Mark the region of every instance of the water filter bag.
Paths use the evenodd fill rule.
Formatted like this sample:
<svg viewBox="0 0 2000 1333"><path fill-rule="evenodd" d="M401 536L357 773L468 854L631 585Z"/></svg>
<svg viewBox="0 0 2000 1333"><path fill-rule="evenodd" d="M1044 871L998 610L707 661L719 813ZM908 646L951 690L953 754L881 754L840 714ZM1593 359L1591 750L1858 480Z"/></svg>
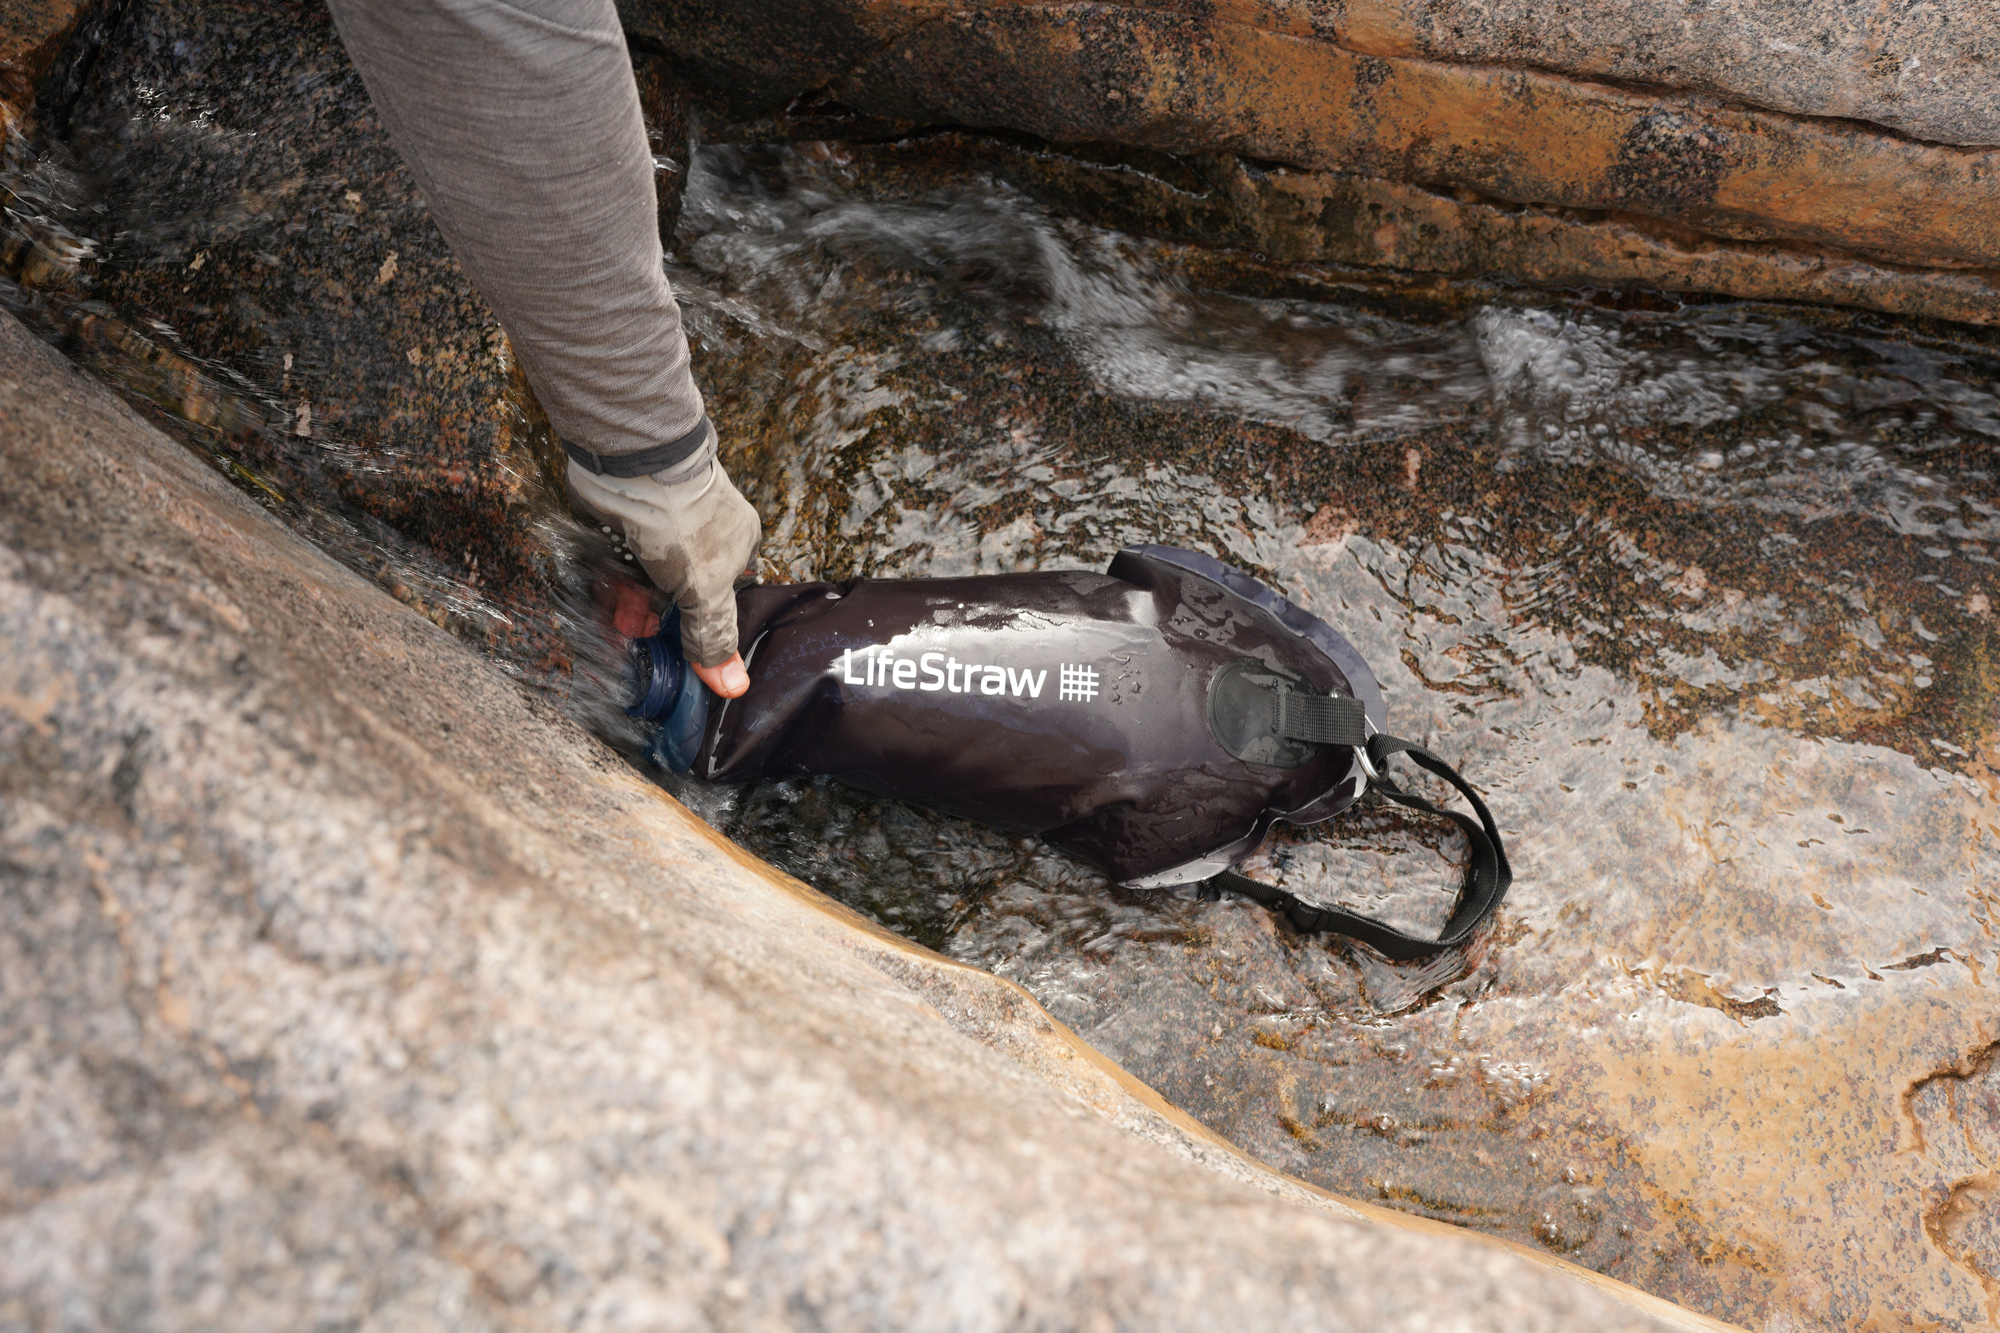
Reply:
<svg viewBox="0 0 2000 1333"><path fill-rule="evenodd" d="M1121 550L1106 572L1054 571L974 577L759 586L738 593L740 641L753 684L744 696L689 708L686 691L702 689L690 671L670 691L642 666L641 713L667 719L654 751L669 766L710 782L735 783L818 776L1043 839L1137 888L1214 880L1258 848L1273 822L1317 823L1348 807L1366 787L1372 754L1401 751L1458 781L1422 750L1383 736L1383 697L1364 659L1337 632L1255 580L1207 556L1165 546ZM1290 911L1291 899L1231 874L1228 887ZM1487 837L1505 870L1489 815L1475 823L1447 810L1475 838ZM1481 919L1505 890L1504 880L1482 896Z"/></svg>

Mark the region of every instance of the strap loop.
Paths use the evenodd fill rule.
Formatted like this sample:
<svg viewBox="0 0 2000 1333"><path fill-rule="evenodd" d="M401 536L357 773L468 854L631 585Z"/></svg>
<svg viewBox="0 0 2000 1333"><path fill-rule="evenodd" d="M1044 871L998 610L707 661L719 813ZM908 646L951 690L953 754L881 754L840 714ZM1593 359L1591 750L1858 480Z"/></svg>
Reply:
<svg viewBox="0 0 2000 1333"><path fill-rule="evenodd" d="M1466 878L1453 911L1436 940L1419 938L1343 908L1313 906L1289 893L1230 870L1209 879L1204 897L1227 891L1241 895L1285 916L1300 933L1334 932L1355 938L1397 962L1417 959L1466 943L1502 903L1513 878L1501 837L1487 805L1464 779L1443 760L1412 742L1379 734L1368 738L1364 752L1379 775L1385 771L1387 758L1399 753L1448 782L1466 799L1478 816L1477 822L1459 811L1442 808L1378 775L1374 786L1386 798L1408 808L1449 818L1465 832L1472 850ZM1286 707L1281 694L1281 719Z"/></svg>
<svg viewBox="0 0 2000 1333"><path fill-rule="evenodd" d="M1365 706L1357 699L1344 696L1323 696L1280 685L1274 694L1275 728L1280 736L1286 739L1318 744L1329 744L1360 748L1367 743L1367 722Z"/></svg>

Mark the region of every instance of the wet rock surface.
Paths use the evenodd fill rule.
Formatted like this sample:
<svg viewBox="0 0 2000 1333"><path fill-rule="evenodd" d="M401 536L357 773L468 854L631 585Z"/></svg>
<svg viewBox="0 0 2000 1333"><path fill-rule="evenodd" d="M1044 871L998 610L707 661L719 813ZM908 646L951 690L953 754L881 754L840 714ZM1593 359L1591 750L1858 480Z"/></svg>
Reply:
<svg viewBox="0 0 2000 1333"><path fill-rule="evenodd" d="M375 120L366 92L317 6L182 4L137 5L105 34L88 80L66 108L83 219L103 238L90 294L119 311L166 315L160 329L140 318L135 326L206 373L215 397L240 403L254 418L218 420L216 434L235 437L225 452L283 506L297 493L340 497L357 548L376 543L410 564L409 599L442 617L457 612L485 632L548 636L548 626L507 625L482 605L447 605L461 587L480 587L488 604L530 614L551 590L530 500L544 479L529 441L530 424L513 394L504 335L453 261ZM186 90L170 115L154 115L165 89ZM383 538L387 529L432 559L422 561Z"/></svg>
<svg viewBox="0 0 2000 1333"><path fill-rule="evenodd" d="M529 1328L1206 1328L1299 1322L1337 1328L1658 1329L1701 1323L1468 1238L1368 1218L1238 1159L1100 1062L1011 986L877 934L727 845L585 734L450 637L316 551L3 316L0 323L0 1196L0 1322L10 1329Z"/></svg>
<svg viewBox="0 0 2000 1333"><path fill-rule="evenodd" d="M1794 6L1753 18L1668 4L1571 12L1557 7L1107 4L903 5L841 0L813 7L806 22L791 7L682 5L674 0L630 0L627 24L673 50L683 73L730 115L758 117L758 133L840 109L896 134L927 126L1024 131L1056 144L1119 146L1222 159L1209 168L1208 241L1320 202L1318 216L1291 224L1297 256L1430 272L1479 272L1540 285L1618 282L1754 297L1788 297L1988 321L2000 246L1993 224L1995 75L1982 11L1863 17ZM1268 186L1260 177L1273 166L1307 175Z"/></svg>
<svg viewBox="0 0 2000 1333"><path fill-rule="evenodd" d="M1980 1083L1992 1033L1993 726L1995 346L1975 330L1773 306L1609 292L1554 301L1483 281L1444 285L1149 243L1053 216L988 173L1002 150L932 138L888 145L715 146L695 154L674 269L731 466L766 512L770 578L1101 565L1123 541L1180 541L1252 569L1350 634L1383 677L1396 729L1455 759L1493 797L1521 874L1502 927L1477 952L1413 970L1285 932L1258 909L1118 892L1040 849L824 785L680 794L730 837L909 937L1011 979L1214 1130L1316 1185L1506 1237L1735 1321L1774 1329L1983 1324L1996 1265ZM542 506L533 421L496 352L458 378L412 373L405 334L477 340L481 317L414 206L355 213L308 171L293 213L203 235L231 264L211 287L187 255L126 263L112 244L80 290L10 290L25 315L192 442L261 504L598 726L605 721L579 621L578 562L618 563ZM318 10L161 3L137 8L120 71L145 71L153 103L102 87L70 146L77 224L110 181L139 221L190 159L115 144L205 143L218 210L271 174L249 128L288 117L283 154L334 173L384 156ZM1278 843L1255 873L1421 926L1441 919L1451 881L1437 830L1367 807L1323 836ZM343 405L342 425L303 436L251 309L280 312L299 366L362 367L315 380L309 401ZM403 245L430 265L413 296L388 283L349 317L318 274L360 290ZM1176 189L1184 161L1099 158L1089 178ZM521 553L507 597L473 580L462 535ZM489 468L461 424L510 401L522 417L492 439L515 470ZM126 731L99 747L115 797L126 754ZM1051 149L1003 144L1011 178ZM446 744L443 731L396 744L410 756ZM451 523L421 518L433 491Z"/></svg>
<svg viewBox="0 0 2000 1333"><path fill-rule="evenodd" d="M903 175L898 152L716 150L682 237L711 401L771 522L766 554L779 576L942 573L1102 563L1122 541L1176 540L1252 568L1350 635L1382 676L1393 728L1459 760L1501 813L1519 876L1500 928L1479 952L1414 969L1289 932L1257 908L1121 892L1039 848L820 784L756 789L705 809L730 836L918 940L1023 982L1055 1013L1221 1133L1316 1184L1533 1244L1730 1320L1773 1327L1848 1328L1900 1314L1967 1329L1985 1322L1982 1169L1917 1148L1909 1098L1989 1043L1993 797L1991 466L1995 350L1957 331L1875 326L1744 304L1538 307L1515 297L1341 287L1074 226L972 176ZM1453 883L1434 858L1438 832L1374 806L1314 836L1279 841L1255 871L1288 887L1435 929Z"/></svg>
<svg viewBox="0 0 2000 1333"><path fill-rule="evenodd" d="M615 561L576 530L547 525L561 494L559 450L512 360L504 333L454 261L384 134L321 4L150 3L100 7L89 39L64 57L83 73L60 101L44 96L37 210L90 239L88 259L56 283L43 264L13 305L75 356L192 439L264 502L427 617L477 641L526 679L559 693L569 688L574 647L561 622L577 591L566 582L561 559L579 551ZM671 229L685 173L684 98L656 60L640 58L662 164L661 226Z"/></svg>
<svg viewBox="0 0 2000 1333"><path fill-rule="evenodd" d="M1931 268L1826 254L1786 242L1695 243L1692 234L1631 213L1521 207L1476 195L1347 174L1309 171L1208 153L1193 157L940 130L895 143L903 155L957 163L976 161L1045 202L1072 213L1157 238L1236 248L1272 260L1313 265L1335 278L1343 272L1397 270L1416 283L1448 278L1460 284L1500 281L1558 287L1624 287L1806 301L1986 325L2000 306L2000 287L1988 269ZM715 135L749 143L772 137L850 133L857 127L831 119L776 117L716 129Z"/></svg>

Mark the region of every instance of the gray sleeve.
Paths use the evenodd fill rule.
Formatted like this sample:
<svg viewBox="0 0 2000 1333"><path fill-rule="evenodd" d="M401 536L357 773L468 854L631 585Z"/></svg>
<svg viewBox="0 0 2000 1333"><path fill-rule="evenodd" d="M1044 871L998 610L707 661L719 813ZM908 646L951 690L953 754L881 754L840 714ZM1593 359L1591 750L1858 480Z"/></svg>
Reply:
<svg viewBox="0 0 2000 1333"><path fill-rule="evenodd" d="M453 252L499 318L541 403L564 441L602 455L629 454L688 436L703 421L704 405L690 375L685 335L663 268L652 163L627 50L613 0L328 0L337 26L381 118Z"/></svg>

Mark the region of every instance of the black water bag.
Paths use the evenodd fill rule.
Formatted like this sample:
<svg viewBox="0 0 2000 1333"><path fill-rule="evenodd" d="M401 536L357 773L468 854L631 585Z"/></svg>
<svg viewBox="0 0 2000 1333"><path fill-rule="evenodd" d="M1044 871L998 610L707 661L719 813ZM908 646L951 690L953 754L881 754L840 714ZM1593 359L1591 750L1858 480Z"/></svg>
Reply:
<svg viewBox="0 0 2000 1333"><path fill-rule="evenodd" d="M1285 914L1298 930L1346 933L1397 959L1464 944L1499 904L1511 879L1499 833L1483 801L1449 766L1418 746L1384 735L1384 702L1369 666L1341 635L1259 582L1205 555L1163 546L1121 550L1104 575L1077 571L751 587L738 594L740 640L753 685L736 700L713 697L679 663L673 630L638 644L639 686L633 712L662 722L652 753L661 764L710 782L737 783L817 776L1042 839L1133 888L1193 884L1250 897ZM1465 887L1438 938L1418 938L1343 909L1314 906L1232 870L1260 846L1274 821L1315 824L1352 805L1372 779L1384 797L1456 821L1472 844ZM1381 768L1399 752L1456 786L1477 816L1438 807L1388 781Z"/></svg>

